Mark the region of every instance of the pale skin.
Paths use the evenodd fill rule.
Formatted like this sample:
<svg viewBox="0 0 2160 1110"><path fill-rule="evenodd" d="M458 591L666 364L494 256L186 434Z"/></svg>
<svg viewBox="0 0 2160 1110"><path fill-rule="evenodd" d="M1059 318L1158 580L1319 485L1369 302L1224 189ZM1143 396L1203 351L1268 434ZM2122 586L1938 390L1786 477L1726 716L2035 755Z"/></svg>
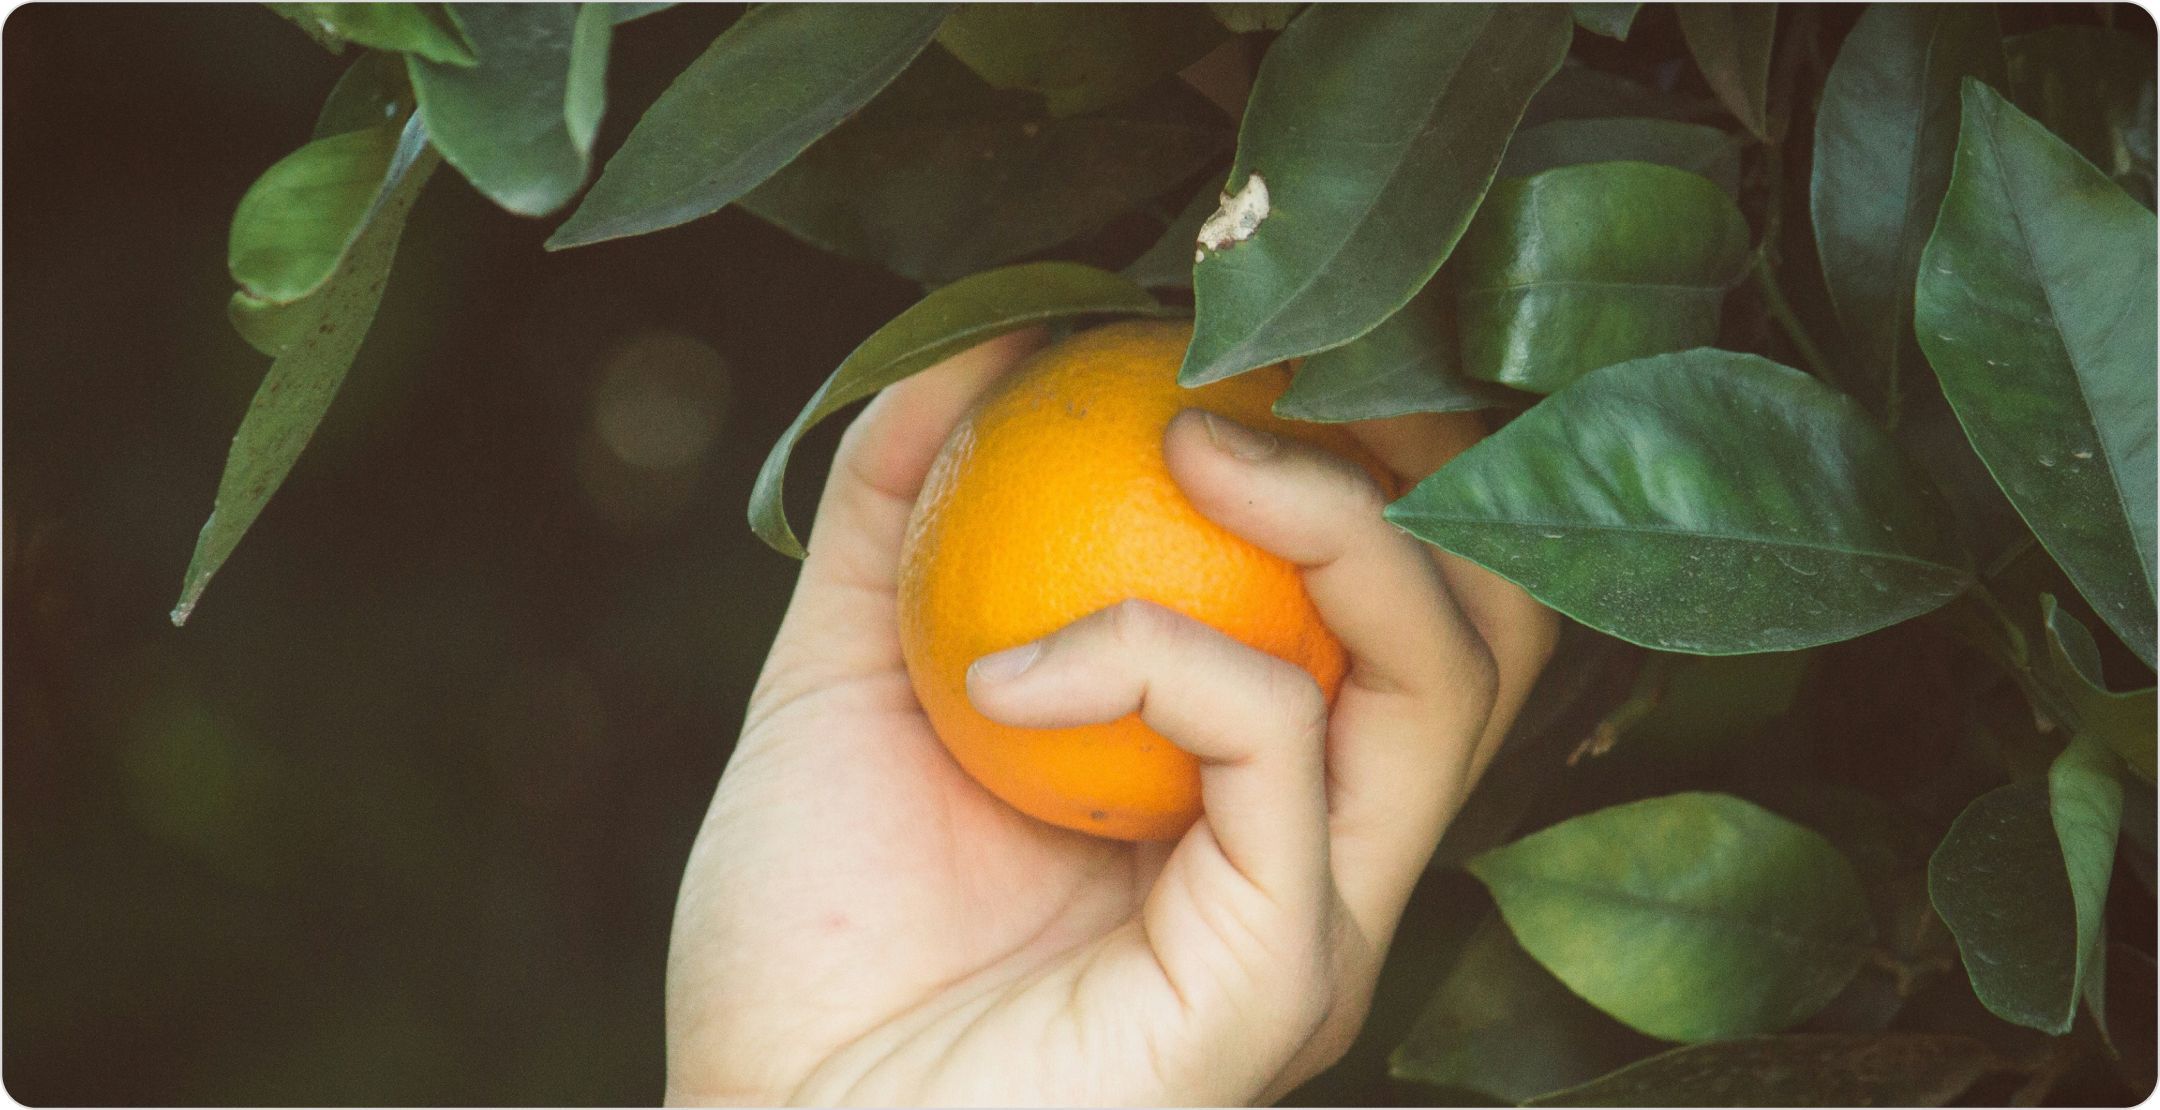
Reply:
<svg viewBox="0 0 2160 1110"><path fill-rule="evenodd" d="M970 779L945 752L913 697L896 630L895 578L906 520L938 446L983 386L1043 342L1033 331L989 342L884 391L847 431L828 479L798 584L685 871L667 974L668 1101L676 1103L1239 1104L1271 1101L1341 1057L1366 1016L1376 977L1412 887L1552 651L1556 619L1508 582L1414 540L1380 518L1386 495L1362 469L1329 455L1189 411L1172 423L1163 445L1173 475L1201 513L1299 566L1316 607L1352 661L1332 709L1306 672L1160 607L1134 601L1088 616L1036 643L976 663L969 696L984 714L1013 725L1058 727L1135 713L1202 762L1204 816L1177 842L1126 844L1053 827L1013 811ZM1407 480L1428 474L1465 442L1461 422L1421 415L1353 427L1374 455Z"/></svg>

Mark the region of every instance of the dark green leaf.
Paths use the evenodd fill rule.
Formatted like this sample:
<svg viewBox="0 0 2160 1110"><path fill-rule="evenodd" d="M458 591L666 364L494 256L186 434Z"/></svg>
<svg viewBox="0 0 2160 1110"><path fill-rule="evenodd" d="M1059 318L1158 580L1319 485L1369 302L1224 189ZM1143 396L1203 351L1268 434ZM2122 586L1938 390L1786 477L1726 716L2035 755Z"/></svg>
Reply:
<svg viewBox="0 0 2160 1110"><path fill-rule="evenodd" d="M306 297L329 278L388 191L386 176L399 142L399 128L392 124L315 140L271 166L248 190L236 209L229 232L228 265L233 278L255 299L284 304Z"/></svg>
<svg viewBox="0 0 2160 1110"><path fill-rule="evenodd" d="M1528 1102L1532 1106L1673 1106L1696 1107L1757 1106L1939 1106L1960 1095L1984 1074L2011 1067L1980 1040L1942 1033L1806 1034L1755 1037L1677 1048L1577 1088Z"/></svg>
<svg viewBox="0 0 2160 1110"><path fill-rule="evenodd" d="M1596 34L1622 41L1626 41L1632 25L1642 5L1638 3L1603 3L1577 2L1569 5L1577 25Z"/></svg>
<svg viewBox="0 0 2160 1110"><path fill-rule="evenodd" d="M1222 202L1222 196L1213 188L1202 188L1169 224L1158 240L1141 256L1121 271L1123 275L1145 289L1170 288L1189 289L1191 285L1198 232L1203 224Z"/></svg>
<svg viewBox="0 0 2160 1110"><path fill-rule="evenodd" d="M1043 262L1010 267L969 277L937 290L889 322L850 353L775 444L760 470L751 496L750 519L753 531L776 550L800 558L805 552L785 518L782 494L786 467L794 445L809 428L841 408L964 349L1036 323L1093 314L1161 315L1170 314L1143 291L1117 275L1075 263Z"/></svg>
<svg viewBox="0 0 2160 1110"><path fill-rule="evenodd" d="M1299 368L1292 385L1274 404L1276 415L1308 421L1335 422L1375 419L1415 412L1456 412L1502 407L1515 402L1517 396L1490 384L1464 378L1458 367L1453 309L1443 277L1438 279L1392 317L1358 339L1307 358Z"/></svg>
<svg viewBox="0 0 2160 1110"><path fill-rule="evenodd" d="M1622 639L1665 650L1707 655L1789 650L1851 638L1935 608L1961 591L1967 579L1938 505L1885 435L1855 403L1805 374L1750 355L1696 349L1595 370L1470 449L1388 508L1388 517L1421 538L1493 569L1561 612Z"/></svg>
<svg viewBox="0 0 2160 1110"><path fill-rule="evenodd" d="M1635 751L1646 750L1673 757L1724 750L1751 736L1792 706L1813 654L1806 652L1774 652L1725 657L1659 656L1653 658L1670 663L1659 670L1659 681L1647 708L1629 722L1620 743Z"/></svg>
<svg viewBox="0 0 2160 1110"><path fill-rule="evenodd" d="M2090 959L2101 940L2099 929L2122 803L2121 788L2105 764L2109 758L2088 741L2072 743L2055 762L2045 780L2028 780L1995 789L1971 803L1953 824L1929 865L1930 895L1938 913L1955 937L1975 994L1988 1009L2005 1020L2058 1035L2069 1031L2088 978L2098 973Z"/></svg>
<svg viewBox="0 0 2160 1110"><path fill-rule="evenodd" d="M1686 171L1711 179L1729 194L1738 195L1740 166L1740 142L1734 135L1710 126L1646 117L1561 119L1519 129L1512 139L1497 175L1503 178L1526 177L1552 168L1598 162L1627 161L1654 163Z"/></svg>
<svg viewBox="0 0 2160 1110"><path fill-rule="evenodd" d="M1732 115L1759 139L1772 140L1767 110L1767 87L1778 6L1770 3L1682 3L1675 8L1684 38L1708 84Z"/></svg>
<svg viewBox="0 0 2160 1110"><path fill-rule="evenodd" d="M1218 21L1228 30L1238 33L1265 31L1278 31L1288 26L1292 19L1304 5L1300 3L1211 3L1206 5Z"/></svg>
<svg viewBox="0 0 2160 1110"><path fill-rule="evenodd" d="M1472 860L1467 868L1489 887L1512 931L1527 951L1579 995L1634 1028L1664 1039L1695 1041L1781 1030L1815 1012L1850 980L1874 934L1864 895L1851 865L1822 837L1741 799L1722 794L1682 793L1615 806L1564 822Z"/></svg>
<svg viewBox="0 0 2160 1110"><path fill-rule="evenodd" d="M2097 645L2083 625L2059 606L2052 595L2041 595L2052 682L2078 717L2073 727L2102 741L2148 784L2155 780L2156 690L2152 687L2121 693L2111 692L2105 684Z"/></svg>
<svg viewBox="0 0 2160 1110"><path fill-rule="evenodd" d="M188 619L206 587L289 472L330 405L374 317L409 209L439 161L427 142L425 129L417 118L409 122L393 160L393 180L387 197L319 294L302 303L316 307L300 339L272 364L233 440L212 513L201 530L171 619L178 626Z"/></svg>
<svg viewBox="0 0 2160 1110"><path fill-rule="evenodd" d="M394 53L372 50L363 54L340 78L327 97L318 117L312 137L316 139L391 124L401 125L415 107L403 57Z"/></svg>
<svg viewBox="0 0 2160 1110"><path fill-rule="evenodd" d="M1919 357L1909 324L1919 260L1949 181L1957 137L1960 80L1969 75L2000 83L2004 67L1998 23L1990 4L1871 4L1841 48L1826 81L1816 126L1811 197L1815 235L1829 292L1851 346L1851 373L1878 411L1894 411L1901 370Z"/></svg>
<svg viewBox="0 0 2160 1110"><path fill-rule="evenodd" d="M1263 179L1270 202L1246 236L1218 239L1195 269L1196 333L1179 378L1193 386L1348 342L1394 314L1427 282L1453 248L1488 186L1523 106L1560 64L1573 30L1562 7L1532 5L1434 4L1430 5L1317 5L1306 10L1271 46L1255 80L1229 181L1236 191Z"/></svg>
<svg viewBox="0 0 2160 1110"><path fill-rule="evenodd" d="M920 4L765 4L746 13L685 69L638 122L578 208L547 243L552 250L670 228L719 210L757 186L876 95L914 59L933 36L950 5Z"/></svg>
<svg viewBox="0 0 2160 1110"><path fill-rule="evenodd" d="M1651 89L1629 79L1588 67L1570 58L1531 100L1520 123L1523 129L1560 119L1602 119L1620 117L1647 117L1699 123L1721 122L1725 115L1717 103Z"/></svg>
<svg viewBox="0 0 2160 1110"><path fill-rule="evenodd" d="M1655 1043L1617 1024L1583 1002L1524 952L1503 922L1493 916L1480 925L1406 1037L1389 1057L1389 1072L1394 1078L1477 1092L1512 1104L1583 1082L1651 1050Z"/></svg>
<svg viewBox="0 0 2160 1110"><path fill-rule="evenodd" d="M410 77L435 147L483 194L513 214L543 216L564 204L584 184L590 152L589 137L573 130L572 116L597 117L592 101L603 76L590 71L594 59L577 51L581 4L472 3L455 6L451 14L473 47L480 64L467 68L408 57Z"/></svg>
<svg viewBox="0 0 2160 1110"><path fill-rule="evenodd" d="M2156 355L2154 217L2068 147L1985 86L1967 79L1956 169L1922 262L1916 294L1917 336L1973 446L2008 497L2096 611L2149 666L2154 661L2155 619L2155 374Z"/></svg>
<svg viewBox="0 0 2160 1110"><path fill-rule="evenodd" d="M1733 199L1705 177L1639 161L1566 166L1496 183L1462 240L1455 269L1464 374L1533 392L1550 394L1588 371L1617 362L1706 344L1716 340L1724 294L1744 274L1748 259L1748 226Z"/></svg>
<svg viewBox="0 0 2160 1110"><path fill-rule="evenodd" d="M1224 26L1198 5L1118 3L976 3L959 6L938 32L938 41L993 87L1042 94L1052 115L1066 117L1120 102L1199 59L1227 36Z"/></svg>
<svg viewBox="0 0 2160 1110"><path fill-rule="evenodd" d="M944 282L1057 245L1104 223L1198 172L1228 146L1228 119L1185 83L1170 78L1136 100L1083 116L1050 119L1035 96L991 89L943 51L928 51L881 96L741 200L746 209L821 248L881 263L897 274L928 283Z"/></svg>
<svg viewBox="0 0 2160 1110"><path fill-rule="evenodd" d="M2093 26L2061 25L2007 40L2010 95L2016 104L2149 207L2154 199L2155 122L2155 61L2153 51L2128 34Z"/></svg>
<svg viewBox="0 0 2160 1110"><path fill-rule="evenodd" d="M476 61L471 49L445 12L444 5L436 3L365 2L357 3L280 3L267 5L329 43L353 42L385 50L409 53L443 64L470 66Z"/></svg>

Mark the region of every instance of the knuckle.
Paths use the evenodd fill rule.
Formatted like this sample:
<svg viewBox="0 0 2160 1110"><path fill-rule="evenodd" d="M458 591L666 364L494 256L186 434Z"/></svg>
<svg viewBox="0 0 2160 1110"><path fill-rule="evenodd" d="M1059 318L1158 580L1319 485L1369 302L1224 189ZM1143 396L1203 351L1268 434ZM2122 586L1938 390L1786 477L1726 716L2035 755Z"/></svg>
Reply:
<svg viewBox="0 0 2160 1110"><path fill-rule="evenodd" d="M1106 612L1113 638L1124 647L1135 647L1175 640L1184 630L1184 620L1174 612L1156 603L1141 598L1128 598L1112 606Z"/></svg>

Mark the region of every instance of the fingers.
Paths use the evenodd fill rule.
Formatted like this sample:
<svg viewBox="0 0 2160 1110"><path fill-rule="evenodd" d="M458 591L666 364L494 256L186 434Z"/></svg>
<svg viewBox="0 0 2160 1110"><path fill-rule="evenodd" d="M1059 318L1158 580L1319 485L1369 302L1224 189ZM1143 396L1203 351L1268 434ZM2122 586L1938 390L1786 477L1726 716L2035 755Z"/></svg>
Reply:
<svg viewBox="0 0 2160 1110"><path fill-rule="evenodd" d="M1187 412L1173 422L1165 439L1166 458L1177 481L1201 512L1257 545L1303 567L1306 592L1350 656L1350 669L1335 709L1328 752L1333 868L1345 905L1375 936L1386 936L1459 800L1493 701L1493 661L1422 545L1381 518L1385 495L1361 467L1330 453L1260 434L1220 418Z"/></svg>
<svg viewBox="0 0 2160 1110"><path fill-rule="evenodd" d="M1110 721L1136 711L1145 723L1199 760L1205 820L1225 859L1259 890L1285 904L1314 909L1327 883L1326 801L1322 756L1328 707L1316 683L1302 668L1247 646L1202 623L1147 601L1128 601L1083 618L1034 643L982 658L968 671L968 695L982 713L1002 723L1020 727L1066 727Z"/></svg>

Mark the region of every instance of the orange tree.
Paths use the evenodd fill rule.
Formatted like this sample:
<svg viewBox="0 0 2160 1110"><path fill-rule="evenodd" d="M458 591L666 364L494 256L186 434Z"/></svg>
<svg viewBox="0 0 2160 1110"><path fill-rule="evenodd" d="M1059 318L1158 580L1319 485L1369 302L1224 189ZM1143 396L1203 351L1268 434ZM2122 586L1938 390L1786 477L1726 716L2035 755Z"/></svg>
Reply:
<svg viewBox="0 0 2160 1110"><path fill-rule="evenodd" d="M1326 423L1418 412L1479 412L1495 432L1388 507L1400 528L1506 576L1569 619L1559 656L1432 866L1447 895L1414 908L1357 1065L1385 1063L1404 1095L1547 1103L2125 1101L2152 1090L2154 1029L2155 266L2153 20L2136 7L1582 5L757 5L738 18L650 104L607 103L612 28L669 5L270 5L350 61L307 144L267 169L237 205L231 229L232 324L273 362L238 432L173 616L182 622L311 436L369 328L412 201L444 165L511 214L555 221L550 250L653 234L736 204L816 246L882 265L927 291L837 366L770 453L748 509L750 527L782 553L801 554L780 499L789 454L807 427L958 349L1021 327L1123 317L1192 317L1180 378L1194 386L1301 359L1278 415ZM604 113L638 114L619 149L595 149Z"/></svg>

